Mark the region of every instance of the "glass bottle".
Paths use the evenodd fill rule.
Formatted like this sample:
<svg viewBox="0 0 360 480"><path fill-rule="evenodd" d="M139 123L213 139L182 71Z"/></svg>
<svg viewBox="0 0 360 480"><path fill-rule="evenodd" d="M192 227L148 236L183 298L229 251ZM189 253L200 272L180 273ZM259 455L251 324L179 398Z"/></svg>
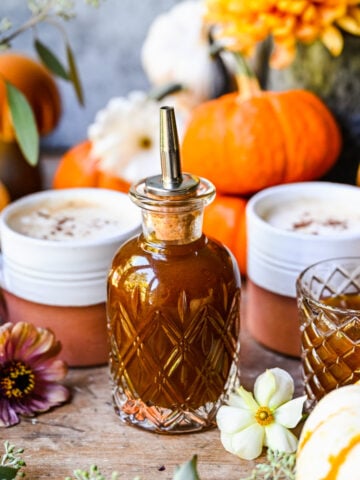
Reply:
<svg viewBox="0 0 360 480"><path fill-rule="evenodd" d="M214 199L215 187L206 180L181 172L174 108L163 106L160 110L160 147L162 174L139 182L130 188L130 197L142 210L142 233L122 245L115 255L108 277L108 294L107 309L110 346L110 368L114 386L113 398L116 412L124 422L161 433L177 433L198 431L214 426L217 409L239 380L240 280L239 270L232 254L219 242L205 236L202 232L203 207Z"/></svg>

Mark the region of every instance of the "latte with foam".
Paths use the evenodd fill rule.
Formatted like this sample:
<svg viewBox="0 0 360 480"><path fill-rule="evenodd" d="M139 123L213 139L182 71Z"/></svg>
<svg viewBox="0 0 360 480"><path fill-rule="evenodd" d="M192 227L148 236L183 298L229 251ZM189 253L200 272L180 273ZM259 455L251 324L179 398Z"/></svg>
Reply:
<svg viewBox="0 0 360 480"><path fill-rule="evenodd" d="M67 241L82 240L88 240L111 237L115 236L126 227L127 219L123 211L117 215L116 210L111 208L107 205L102 205L98 203L77 199L75 200L53 200L39 203L31 207L26 207L20 212L16 212L10 217L8 222L12 229L24 235L34 238L63 242Z"/></svg>
<svg viewBox="0 0 360 480"><path fill-rule="evenodd" d="M330 198L326 200L322 199L307 197L286 201L284 204L278 205L267 212L265 219L268 223L277 228L284 230L313 235L324 235L345 234L350 231L354 231L360 232L360 211L358 205L350 205L347 203L336 200Z"/></svg>

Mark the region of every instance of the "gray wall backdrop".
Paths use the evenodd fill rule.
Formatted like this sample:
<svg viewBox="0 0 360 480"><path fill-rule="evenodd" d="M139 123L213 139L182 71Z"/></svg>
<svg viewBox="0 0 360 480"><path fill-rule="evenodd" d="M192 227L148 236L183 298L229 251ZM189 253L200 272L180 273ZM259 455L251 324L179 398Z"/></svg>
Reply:
<svg viewBox="0 0 360 480"><path fill-rule="evenodd" d="M103 0L99 9L85 4L85 0L75 0L77 16L73 19L63 23L77 60L85 95L85 107L79 106L71 85L61 80L57 80L62 97L63 113L60 123L55 131L42 140L43 147L47 149L65 149L86 138L88 125L92 122L97 111L105 107L111 97L126 95L130 90L139 89L148 90L149 84L141 66L140 55L141 48L152 20L159 14L174 6L180 0ZM0 0L0 18L7 16L16 26L28 18L29 13L26 0ZM44 25L38 28L39 36L60 58L64 58L63 40L57 30ZM36 56L33 46L33 34L29 32L19 35L12 45L12 49Z"/></svg>

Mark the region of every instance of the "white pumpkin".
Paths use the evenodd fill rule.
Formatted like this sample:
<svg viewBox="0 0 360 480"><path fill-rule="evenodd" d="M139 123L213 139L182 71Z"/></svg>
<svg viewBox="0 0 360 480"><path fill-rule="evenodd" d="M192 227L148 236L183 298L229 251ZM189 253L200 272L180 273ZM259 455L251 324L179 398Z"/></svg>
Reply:
<svg viewBox="0 0 360 480"><path fill-rule="evenodd" d="M159 87L174 83L179 83L184 87L183 91L177 94L180 98L185 108L189 109L210 98L231 90L231 81L227 69L219 58L210 56L209 39L209 26L204 23L205 4L203 0L186 0L179 3L166 12L156 17L150 27L143 44L141 54L142 66L152 86Z"/></svg>
<svg viewBox="0 0 360 480"><path fill-rule="evenodd" d="M301 433L297 452L296 475L296 480L360 480L360 384L355 384L342 387L331 392L321 399L307 419Z"/></svg>

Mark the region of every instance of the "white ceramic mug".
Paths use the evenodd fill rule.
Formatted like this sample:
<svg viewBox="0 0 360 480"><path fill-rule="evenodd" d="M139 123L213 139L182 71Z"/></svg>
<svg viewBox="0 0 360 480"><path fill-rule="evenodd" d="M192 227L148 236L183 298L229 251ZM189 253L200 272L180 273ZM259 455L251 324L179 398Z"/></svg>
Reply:
<svg viewBox="0 0 360 480"><path fill-rule="evenodd" d="M247 271L248 275L246 320L248 329L252 336L262 344L278 352L298 357L301 351L298 315L296 300L296 280L301 271L315 262L329 258L343 256L360 256L360 188L355 186L325 182L304 182L276 186L264 190L254 195L247 204Z"/></svg>
<svg viewBox="0 0 360 480"><path fill-rule="evenodd" d="M349 185L326 182L305 182L277 186L266 189L253 196L247 205L248 265L248 275L256 284L273 292L296 298L296 279L300 272L313 263L325 259L343 255L352 256L358 256L360 252L360 188ZM324 218L329 224L327 231L314 221L314 228L320 229L317 234L306 233L302 228L291 226L292 221L297 222L296 211L304 212L308 209L317 209L316 213L317 217L323 212ZM282 211L282 216L276 221L271 222L270 217L278 211ZM310 211L309 216L301 217L305 222L310 220ZM296 210L296 205L303 206L301 210ZM284 226L279 225L284 222Z"/></svg>

